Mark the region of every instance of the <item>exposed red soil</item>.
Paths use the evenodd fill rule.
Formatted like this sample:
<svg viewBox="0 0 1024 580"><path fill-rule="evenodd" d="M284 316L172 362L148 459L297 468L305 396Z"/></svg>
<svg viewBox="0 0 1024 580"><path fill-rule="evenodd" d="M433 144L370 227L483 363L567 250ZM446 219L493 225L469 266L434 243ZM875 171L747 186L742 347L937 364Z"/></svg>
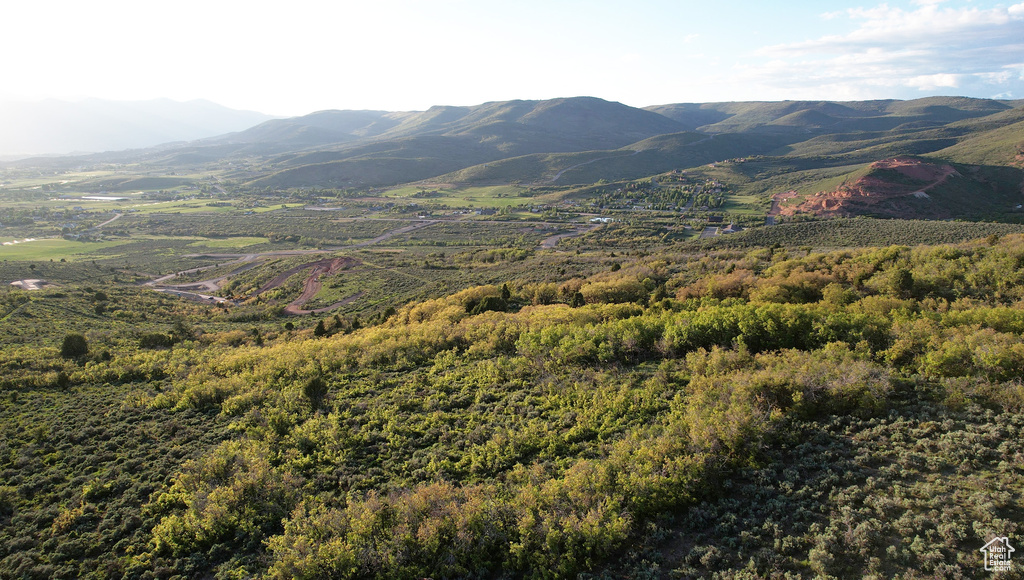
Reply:
<svg viewBox="0 0 1024 580"><path fill-rule="evenodd" d="M899 157L876 162L871 165L873 170L891 170L917 181L920 185L888 181L876 175L869 175L853 182L844 184L834 191L817 193L804 199L801 203L783 207L780 201L796 195L793 191L773 196L772 210L778 209L778 214L768 214L789 216L801 213L822 216L850 216L868 213L893 217L903 217L940 218L947 217L941 208L935 208L920 202L928 197L927 192L946 181L950 176L959 175L952 166L929 163L915 158Z"/></svg>
<svg viewBox="0 0 1024 580"><path fill-rule="evenodd" d="M799 194L795 191L792 190L780 193L777 193L772 196L772 200L771 207L767 215L772 216L778 216L781 212L781 204L790 199L797 197Z"/></svg>

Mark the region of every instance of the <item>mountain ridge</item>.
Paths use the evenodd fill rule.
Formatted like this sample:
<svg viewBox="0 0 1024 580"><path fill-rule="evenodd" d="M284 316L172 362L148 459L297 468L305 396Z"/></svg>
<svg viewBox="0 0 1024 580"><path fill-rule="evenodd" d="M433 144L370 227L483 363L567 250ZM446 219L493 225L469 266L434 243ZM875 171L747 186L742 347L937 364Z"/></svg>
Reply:
<svg viewBox="0 0 1024 580"><path fill-rule="evenodd" d="M197 140L132 151L106 153L62 159L27 160L14 166L73 167L91 164L138 164L150 173L179 174L215 171L224 187L265 191L310 188L366 189L416 184L444 183L462 187L516 183L545 186L570 186L635 179L756 156L757 160L735 175L750 194L768 197L795 188L805 195L834 193L834 167L859 167L902 156L925 156L937 163L954 163L966 178L944 198L952 201L958 195L992 197L977 207L1015 206L1023 175L1024 141L1024 102L958 97L929 97L915 100L738 102L664 105L641 109L593 97L571 97L558 99L495 101L469 106L434 106L425 111L325 110L298 117L269 120L244 130ZM956 215L952 210L939 208L933 215ZM96 181L91 190L103 190L108 182ZM950 207L972 207L959 201Z"/></svg>

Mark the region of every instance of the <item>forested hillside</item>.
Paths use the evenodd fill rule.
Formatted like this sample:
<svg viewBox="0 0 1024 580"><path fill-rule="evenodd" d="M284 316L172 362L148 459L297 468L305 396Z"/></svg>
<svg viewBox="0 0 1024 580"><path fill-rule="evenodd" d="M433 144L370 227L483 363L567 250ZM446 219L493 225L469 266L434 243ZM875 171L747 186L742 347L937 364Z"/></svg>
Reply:
<svg viewBox="0 0 1024 580"><path fill-rule="evenodd" d="M748 250L670 244L655 251L603 256L604 270L590 276L547 281L512 279L402 306L366 323L340 317L321 319L316 328L202 325L203 307L123 294L121 318L149 330L135 342L65 331L3 350L0 516L0 577L130 577L487 578L660 577L887 576L986 577L978 549L994 536L1020 537L1024 483L1024 235L994 235L966 243L818 251L778 244ZM79 288L34 294L4 291L2 319L16 320L39 300L83 312L109 297Z"/></svg>

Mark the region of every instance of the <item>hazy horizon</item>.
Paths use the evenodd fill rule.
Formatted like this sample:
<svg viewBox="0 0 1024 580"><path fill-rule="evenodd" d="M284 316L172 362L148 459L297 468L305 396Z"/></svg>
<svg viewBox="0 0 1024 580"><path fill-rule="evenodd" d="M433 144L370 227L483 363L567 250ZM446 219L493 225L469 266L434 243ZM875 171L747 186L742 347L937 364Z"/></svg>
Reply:
<svg viewBox="0 0 1024 580"><path fill-rule="evenodd" d="M11 104L26 104L50 102L72 104L92 101L127 105L165 101L180 104L184 104L201 102L241 112L262 114L268 117L281 119L304 116L322 111L380 111L392 113L423 112L433 107L471 107L494 102L519 101L540 101L579 98L595 98L610 102L615 102L636 108L655 107L661 105L688 104L703 104L757 102L810 102L817 101L841 103L874 100L884 100L907 101L932 98L970 98L1000 101L1020 101L1024 98L980 97L958 94L933 93L906 98L890 97L881 97L877 99L752 99L748 100L730 99L714 101L679 101L647 104L640 106L604 98L599 95L563 95L537 99L514 98L506 99L490 99L478 102L457 104L445 103L436 103L417 109L386 109L378 107L366 107L357 109L336 107L312 110L294 115L276 115L262 111L250 109L237 109L209 99L202 98L178 100L166 97L156 97L151 99L123 100L94 97L63 98L55 97L46 97L34 99L0 99L0 107Z"/></svg>
<svg viewBox="0 0 1024 580"><path fill-rule="evenodd" d="M988 0L916 0L814 3L803 0L781 6L750 2L701 3L648 0L625 7L614 2L522 2L513 7L490 2L394 0L370 4L345 2L327 5L302 1L285 9L270 4L184 0L170 9L111 0L92 3L23 4L10 7L9 22L20 23L0 39L0 50L8 55L7 82L0 91L0 101L92 98L133 101L166 98L181 102L202 99L228 107L276 116L295 116L328 109L419 111L434 105L464 106L493 101L592 96L637 107L674 103L738 101L912 99L927 96L960 96L1006 99L1024 99L1024 2L1009 5Z"/></svg>

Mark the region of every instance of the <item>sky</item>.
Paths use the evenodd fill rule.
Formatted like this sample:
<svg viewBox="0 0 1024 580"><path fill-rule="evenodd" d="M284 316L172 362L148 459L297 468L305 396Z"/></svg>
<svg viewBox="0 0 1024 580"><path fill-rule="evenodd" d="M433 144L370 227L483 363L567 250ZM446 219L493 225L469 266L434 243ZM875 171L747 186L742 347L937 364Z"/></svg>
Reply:
<svg viewBox="0 0 1024 580"><path fill-rule="evenodd" d="M98 98L118 100L205 99L234 108L290 117L324 109L424 110L434 105L470 105L500 100L592 96L639 107L668 103L764 100L854 100L952 95L1010 99L1024 99L1024 4L978 0L810 1L570 0L358 0L265 2L261 0L177 0L173 2L36 0L6 4L0 28L0 101Z"/></svg>

